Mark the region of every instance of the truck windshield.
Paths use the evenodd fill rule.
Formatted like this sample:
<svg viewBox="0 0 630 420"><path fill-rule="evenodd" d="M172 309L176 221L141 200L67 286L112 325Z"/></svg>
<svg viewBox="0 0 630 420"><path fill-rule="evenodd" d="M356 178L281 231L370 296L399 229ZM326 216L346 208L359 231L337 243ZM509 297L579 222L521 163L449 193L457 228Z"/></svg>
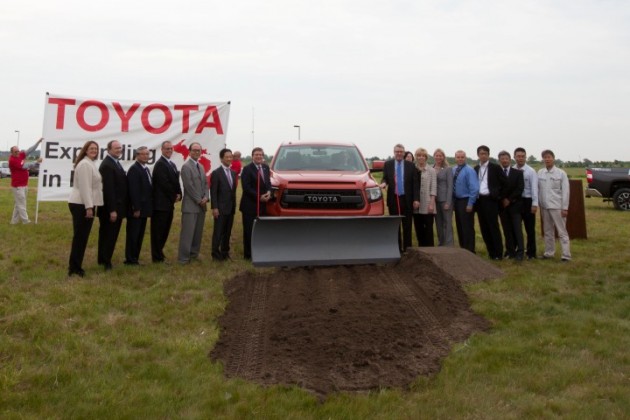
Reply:
<svg viewBox="0 0 630 420"><path fill-rule="evenodd" d="M289 146L281 147L277 154L274 164L273 170L300 171L347 171L360 172L367 171L366 165L356 147L348 146L326 146L319 145L315 146Z"/></svg>

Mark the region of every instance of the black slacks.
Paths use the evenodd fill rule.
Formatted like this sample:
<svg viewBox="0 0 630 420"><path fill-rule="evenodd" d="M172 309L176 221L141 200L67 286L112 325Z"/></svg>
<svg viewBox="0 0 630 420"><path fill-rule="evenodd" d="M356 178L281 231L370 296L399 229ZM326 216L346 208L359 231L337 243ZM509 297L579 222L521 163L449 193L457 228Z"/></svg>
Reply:
<svg viewBox="0 0 630 420"><path fill-rule="evenodd" d="M499 226L499 201L487 196L479 196L475 206L478 216L479 223L482 235L488 254L491 259L503 259L503 243Z"/></svg>
<svg viewBox="0 0 630 420"><path fill-rule="evenodd" d="M401 252L403 252L412 245L412 225L413 203L406 200L405 196L395 196L395 200L399 200L397 205L395 201L393 205L388 205L389 215L399 215L403 216L401 221L402 231L402 236L400 230L399 231L398 236L399 248Z"/></svg>
<svg viewBox="0 0 630 420"><path fill-rule="evenodd" d="M424 247L430 247L434 246L434 235L433 230L434 218L434 214L417 214L413 213L413 221L414 225L419 246Z"/></svg>
<svg viewBox="0 0 630 420"><path fill-rule="evenodd" d="M121 227L123 218L119 214L117 219L115 222L111 222L108 214L99 215L99 228L98 251L98 264L104 265L106 266L111 265L113 255Z"/></svg>
<svg viewBox="0 0 630 420"><path fill-rule="evenodd" d="M242 213L243 231L243 248L244 258L251 259L252 255L251 248L251 241L254 222L256 218L256 215L245 212Z"/></svg>
<svg viewBox="0 0 630 420"><path fill-rule="evenodd" d="M522 203L522 220L525 230L527 237L526 249L526 253L527 257L531 258L535 258L537 254L535 225L536 221L536 214L531 213L532 205L532 198L528 198L524 197Z"/></svg>
<svg viewBox="0 0 630 420"><path fill-rule="evenodd" d="M524 254L524 249L522 229L521 225L522 221L522 203L520 200L512 203L509 206L500 210L500 218L505 240L505 256L512 258L522 259Z"/></svg>
<svg viewBox="0 0 630 420"><path fill-rule="evenodd" d="M157 262L165 261L165 257L163 250L168 239L174 215L174 211L172 209L168 211L154 210L151 219L150 231L151 237L151 249L152 261Z"/></svg>
<svg viewBox="0 0 630 420"><path fill-rule="evenodd" d="M229 258L231 232L234 218L234 214L230 214L228 215L219 215L218 218L214 219L214 227L212 239L212 258L218 260L223 260Z"/></svg>
<svg viewBox="0 0 630 420"><path fill-rule="evenodd" d="M457 233L460 247L468 250L473 253L475 253L475 245L474 212L467 212L466 210L469 198L454 198L454 209Z"/></svg>
<svg viewBox="0 0 630 420"><path fill-rule="evenodd" d="M86 211L85 206L82 204L69 203L69 209L72 215L73 229L73 236L69 261L69 271L76 272L81 271L85 252L93 224L94 218L85 218Z"/></svg>
<svg viewBox="0 0 630 420"><path fill-rule="evenodd" d="M147 221L147 217L127 217L126 234L125 263L130 264L138 264L146 228Z"/></svg>

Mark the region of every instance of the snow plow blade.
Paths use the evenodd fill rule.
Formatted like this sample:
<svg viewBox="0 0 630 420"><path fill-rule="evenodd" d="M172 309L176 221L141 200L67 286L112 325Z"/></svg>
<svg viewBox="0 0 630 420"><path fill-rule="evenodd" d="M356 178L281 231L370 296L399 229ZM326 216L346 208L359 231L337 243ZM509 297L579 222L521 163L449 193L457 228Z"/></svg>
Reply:
<svg viewBox="0 0 630 420"><path fill-rule="evenodd" d="M252 262L255 267L276 266L312 266L384 263L397 261L401 258L398 243L398 233L401 218L397 216L364 217L261 217L254 222L252 237Z"/></svg>

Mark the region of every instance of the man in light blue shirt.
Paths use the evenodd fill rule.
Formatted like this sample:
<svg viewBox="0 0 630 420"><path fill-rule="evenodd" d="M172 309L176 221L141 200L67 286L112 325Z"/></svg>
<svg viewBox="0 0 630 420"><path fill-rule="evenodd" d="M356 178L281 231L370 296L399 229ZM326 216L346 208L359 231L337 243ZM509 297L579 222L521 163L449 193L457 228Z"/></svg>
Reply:
<svg viewBox="0 0 630 420"><path fill-rule="evenodd" d="M514 150L514 158L516 162L515 168L523 171L524 175L524 189L522 195L523 199L522 208L522 220L525 230L527 236L526 253L528 259L535 259L537 254L535 225L536 219L536 214L538 210L538 177L535 170L526 164L527 155L525 148L519 147Z"/></svg>
<svg viewBox="0 0 630 420"><path fill-rule="evenodd" d="M456 225L460 247L475 253L475 240L474 217L473 207L476 201L479 191L479 184L477 175L474 169L466 164L466 153L459 149L455 154L457 166L453 167L453 177L454 195L453 200Z"/></svg>

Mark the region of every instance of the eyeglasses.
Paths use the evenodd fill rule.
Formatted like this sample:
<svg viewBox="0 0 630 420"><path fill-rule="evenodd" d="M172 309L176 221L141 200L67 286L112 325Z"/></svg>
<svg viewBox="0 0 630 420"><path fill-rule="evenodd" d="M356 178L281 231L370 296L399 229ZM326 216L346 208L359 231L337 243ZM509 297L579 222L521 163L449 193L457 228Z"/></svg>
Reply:
<svg viewBox="0 0 630 420"><path fill-rule="evenodd" d="M202 149L192 149L190 150L191 154L193 152L199 152L200 154L201 150Z"/></svg>

